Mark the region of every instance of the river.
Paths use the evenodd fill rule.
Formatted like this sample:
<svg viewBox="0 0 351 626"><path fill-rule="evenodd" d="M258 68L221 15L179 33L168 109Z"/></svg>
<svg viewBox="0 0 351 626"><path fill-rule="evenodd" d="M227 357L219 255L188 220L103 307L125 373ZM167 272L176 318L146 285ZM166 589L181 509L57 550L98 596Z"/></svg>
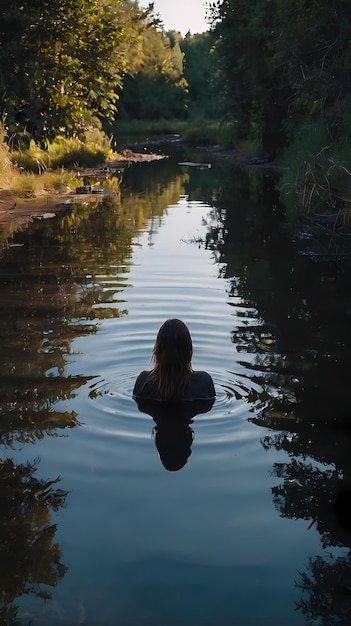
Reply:
<svg viewBox="0 0 351 626"><path fill-rule="evenodd" d="M292 238L285 228L284 208L278 204L272 171L241 166L187 149L180 144L164 145L171 157L161 161L135 164L123 172L120 193L70 207L64 214L13 233L0 257L1 295L1 424L0 473L1 531L0 617L3 624L114 626L294 626L351 624L350 517L350 393L349 378L351 311L349 272L339 259L312 250L308 231ZM131 394L138 372L148 368L158 327L168 317L178 317L188 325L194 344L193 368L207 370L214 380L217 400L210 411L195 415L178 448L179 469L167 470L167 456L152 416L139 410Z"/></svg>

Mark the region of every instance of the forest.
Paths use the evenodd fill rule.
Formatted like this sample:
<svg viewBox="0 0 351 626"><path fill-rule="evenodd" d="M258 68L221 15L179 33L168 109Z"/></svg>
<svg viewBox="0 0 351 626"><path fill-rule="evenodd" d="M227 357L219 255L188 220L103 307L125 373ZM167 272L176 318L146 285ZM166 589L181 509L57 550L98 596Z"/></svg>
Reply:
<svg viewBox="0 0 351 626"><path fill-rule="evenodd" d="M153 3L144 10L133 0L25 0L9 4L1 0L0 23L1 43L0 54L1 118L10 147L25 147L32 139L45 150L47 143L59 136L75 137L84 142L88 127L102 128L107 134L118 133L118 122L178 120L191 124L200 123L205 141L207 128L215 120L226 129L224 148L238 148L284 166L279 188L291 220L302 215L313 217L322 216L323 222L337 229L348 230L350 217L350 166L349 162L351 123L350 105L351 27L350 3L346 0L252 0L219 0L207 5L208 32L182 35L175 31L165 32L160 16L155 13Z"/></svg>
<svg viewBox="0 0 351 626"><path fill-rule="evenodd" d="M44 165L54 146L68 147L70 154L57 169L58 187L71 182L63 168L84 162L85 148L93 143L95 164L117 146L120 128L151 128L158 132L184 131L183 140L212 151L217 146L257 158L261 172L243 168L237 178L226 162L217 186L201 182L216 214L216 227L208 223L208 240L192 237L181 249L218 253L216 288L225 283L224 314L209 286L208 296L197 291L203 272L188 289L181 275L179 292L184 301L200 296L193 318L201 330L199 348L212 347L218 370L226 416L220 438L225 444L223 468L217 462L220 451L211 447L214 473L199 474L201 485L213 485L214 516L218 517L218 485L228 466L227 481L239 485L233 490L220 485L220 496L229 502L223 525L234 535L236 509L242 529L249 519L240 503L252 501L256 527L252 536L269 545L269 538L262 530L274 517L260 518L255 489L246 491L245 477L237 473L236 449L253 450L236 430L234 455L225 439L232 416L259 428L264 452L287 452L269 467L271 498L279 516L279 535L292 554L290 531L280 530L289 519L306 525L306 545L315 531L321 538L321 549L310 557L307 570L298 570L299 610L311 624L321 617L325 624L350 624L350 458L348 444L350 436L348 383L350 312L349 283L351 215L351 0L207 0L208 31L201 33L166 31L152 3L143 9L136 0L0 0L0 199L8 177L10 157L13 168L30 170L29 151ZM5 456L0 462L0 498L3 516L0 531L1 574L0 623L17 623L17 599L26 594L47 600L40 583L55 587L65 576L71 563L59 546L66 522L56 524L55 513L65 506L69 492L73 508L79 509L78 488L86 483L90 502L82 514L82 538L91 531L88 548L99 541L93 509L100 515L101 535L116 537L114 514L122 516L134 544L131 521L137 510L135 499L119 488L119 472L130 449L132 453L125 470L127 486L137 480L150 430L139 439L126 428L127 412L119 415L125 450L115 466L119 450L107 447L101 471L91 464L86 453L98 452L107 439L117 441L108 421L120 398L119 387L109 387L111 364L131 373L140 338L151 336L151 325L169 296L169 285L153 297L136 286L130 298L132 243L143 229L150 257L156 252L151 239L167 207L172 207L191 187L183 167L174 179L170 159L162 160L163 176L153 180L146 167L131 167L123 198L110 194L95 203L64 208L60 220L31 220L30 227L0 234L3 257L3 301L1 317L2 425L1 439ZM39 456L24 464L17 461L45 437L69 443L67 435L94 420L93 444L82 429L80 453L90 472L79 477L79 454L72 460L64 448L64 478L40 479ZM286 240L278 226L285 218L294 233L327 232L328 242L319 255L280 254ZM268 189L276 185L284 210L277 211L275 188L266 207L254 185L261 173ZM171 590L186 589L185 600L200 597L201 586L193 580ZM84 338L99 336L98 360L91 346L80 352ZM223 569L232 598L237 581L224 563ZM219 342L225 331L220 325L228 324L228 362ZM107 473L113 481L118 509L112 509ZM260 547L256 590L261 586L264 563ZM263 611L250 580L248 600ZM191 176L194 183L208 173L194 167ZM102 484L101 497L107 508L100 510L95 501ZM67 529L67 553L74 542L74 533ZM244 499L230 503L227 494L244 494ZM107 184L120 192L118 176ZM152 580L148 599L152 604L156 587ZM249 180L243 199L241 175ZM252 478L252 458L243 466ZM149 532L139 538L149 550ZM216 326L210 343L201 339ZM337 238L338 252L334 254L330 239ZM217 432L217 424L208 422L208 432ZM212 501L203 489L207 512ZM340 264L342 241L348 249ZM278 602L283 585L279 579L276 597ZM108 579L96 566L96 578ZM142 526L147 506L140 506ZM342 521L335 531L335 511ZM147 270L141 269L149 293ZM113 321L124 317L118 331ZM141 559L134 559L139 577ZM207 540L205 522L200 534ZM254 459L253 470L263 467ZM176 275L164 272L165 281Z"/></svg>

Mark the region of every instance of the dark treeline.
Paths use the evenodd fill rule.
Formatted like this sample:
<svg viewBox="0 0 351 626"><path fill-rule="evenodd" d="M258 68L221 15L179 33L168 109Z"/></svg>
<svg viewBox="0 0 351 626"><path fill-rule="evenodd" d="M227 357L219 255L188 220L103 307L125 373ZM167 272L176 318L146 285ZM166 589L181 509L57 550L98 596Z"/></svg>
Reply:
<svg viewBox="0 0 351 626"><path fill-rule="evenodd" d="M0 114L10 137L33 137L42 144L60 134L83 138L86 126L105 124L105 130L115 130L118 120L215 120L227 123L226 147L239 147L269 159L284 159L289 166L281 181L282 195L291 215L298 205L308 214L329 213L332 226L348 227L350 189L348 159L351 125L350 109L351 11L349 0L301 0L293 3L289 0L220 0L208 5L209 32L183 36L175 31L166 32L152 4L145 10L131 0L53 0L49 3L36 0L10 4L0 0Z"/></svg>
<svg viewBox="0 0 351 626"><path fill-rule="evenodd" d="M350 192L349 152L351 128L350 120L351 7L349 0L300 0L296 3L289 0L223 0L212 5L211 11L218 78L225 100L227 115L236 128L234 141L243 138L264 154L274 158L281 157L283 149L289 169L282 181L283 196L290 210L296 206L296 189L299 193L300 206L307 212L322 213L326 207L339 217L338 226L348 221Z"/></svg>

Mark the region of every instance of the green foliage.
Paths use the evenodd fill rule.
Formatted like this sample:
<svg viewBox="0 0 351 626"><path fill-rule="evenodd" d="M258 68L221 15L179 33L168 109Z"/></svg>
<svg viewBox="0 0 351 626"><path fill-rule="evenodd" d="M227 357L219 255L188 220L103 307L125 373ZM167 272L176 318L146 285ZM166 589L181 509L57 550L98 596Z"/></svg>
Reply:
<svg viewBox="0 0 351 626"><path fill-rule="evenodd" d="M262 142L268 119L267 113L275 98L271 92L275 89L272 68L270 63L271 55L269 48L269 33L272 22L272 4L262 0L248 3L243 0L225 0L212 7L212 17L217 23L213 30L214 42L214 49L218 65L218 79L220 83L223 96L226 116L235 123L237 140L252 136L252 140ZM271 124L270 132L274 131Z"/></svg>
<svg viewBox="0 0 351 626"><path fill-rule="evenodd" d="M219 115L221 98L221 91L216 81L215 69L212 51L212 38L209 32L193 35L188 34L180 42L181 49L184 54L184 77L188 85L187 104L187 112L190 119L199 118L218 119Z"/></svg>
<svg viewBox="0 0 351 626"><path fill-rule="evenodd" d="M75 165L86 166L93 166L105 162L111 151L111 146L103 142L93 142L86 140L84 143L77 139L67 139L64 137L58 136L53 142L48 145L48 152L51 164L55 167L67 167Z"/></svg>
<svg viewBox="0 0 351 626"><path fill-rule="evenodd" d="M212 7L213 28L218 66L229 115L237 120L240 136L248 136L260 113L261 136L264 143L266 133L270 141L273 133L283 132L289 141L296 130L309 116L316 119L323 117L330 133L350 125L348 113L350 96L347 68L350 64L351 49L349 45L351 30L348 2L340 0L332 2L303 0L293 4L288 0L256 0L247 4L244 0L225 0Z"/></svg>
<svg viewBox="0 0 351 626"><path fill-rule="evenodd" d="M330 142L327 130L321 120L319 123L303 125L296 134L296 138L283 153L282 157L285 167L279 183L281 198L287 208L288 216L290 221L297 221L304 215L317 216L325 222L332 224L334 228L339 220L339 228L350 222L351 190L351 173L349 165L349 147L342 141ZM328 212L330 216L330 220L326 217Z"/></svg>
<svg viewBox="0 0 351 626"><path fill-rule="evenodd" d="M64 169L64 167L92 167L104 163L108 158L113 156L109 140L100 129L96 128L87 130L85 142L76 139L59 136L47 145L45 150L41 149L34 140L28 140L28 143L22 143L22 149L10 150L6 140L6 131L0 123L0 190L9 192L18 197L31 197L39 195L48 190L61 191L70 188L74 188L82 184L80 176Z"/></svg>
<svg viewBox="0 0 351 626"><path fill-rule="evenodd" d="M307 197L318 205L326 201L332 207L338 201L335 196L336 170L331 164L339 163L344 168L343 158L337 156L337 151L343 152L351 143L351 97L349 71L351 60L351 33L350 4L348 0L303 0L293 3L289 0L254 0L249 3L244 0L222 0L210 6L214 47L227 115L237 126L237 141L244 139L257 151L274 158L288 145L289 149L285 154L291 172L282 180L291 200L299 192L305 208L306 181L312 176ZM321 194L315 193L319 187Z"/></svg>
<svg viewBox="0 0 351 626"><path fill-rule="evenodd" d="M124 120L143 119L147 120L164 119L219 119L221 91L218 87L212 59L212 39L209 33L192 35L188 33L184 39L176 30L165 33L156 27L151 27L144 32L139 66L125 80L120 94L118 118Z"/></svg>
<svg viewBox="0 0 351 626"><path fill-rule="evenodd" d="M187 85L183 75L183 66L184 56L179 44L179 39L174 32L167 36L153 26L144 31L138 67L133 74L126 77L123 88L120 93L119 108L119 119L126 119L170 119L184 116Z"/></svg>
<svg viewBox="0 0 351 626"><path fill-rule="evenodd" d="M67 138L63 136L57 136L53 141L48 143L46 149L42 150L35 142L34 140L30 140L29 147L22 150L12 150L10 154L13 163L27 171L39 173L44 169L50 167L54 168L71 166L75 165L86 166L92 166L104 162L111 153L111 147L109 141L101 132L93 141L88 139L83 142L76 138Z"/></svg>
<svg viewBox="0 0 351 626"><path fill-rule="evenodd" d="M9 149L6 140L7 137L4 125L0 124L0 188L4 189L8 189L8 184L15 169L14 165L11 161Z"/></svg>
<svg viewBox="0 0 351 626"><path fill-rule="evenodd" d="M128 0L53 0L49 3L38 0L25 0L10 5L0 13L0 34L2 45L0 52L0 84L2 96L0 112L6 114L10 137L18 132L26 131L37 141L45 141L63 133L67 136L84 137L87 119L93 120L97 117L112 118L116 110L116 87L121 86L124 73L128 70L129 59L128 50L137 43L140 32L140 26L147 12L140 11Z"/></svg>
<svg viewBox="0 0 351 626"><path fill-rule="evenodd" d="M0 113L6 116L8 139L12 149L23 151L29 148L31 138L43 148L58 135L84 140L87 127L95 126L99 119L107 126L113 123L118 111L118 119L156 119L214 118L218 109L215 96L221 92L211 84L211 39L208 33L192 36L188 34L185 40L176 30L165 33L151 5L142 10L135 0L56 0L49 2L26 0L7 7L0 14L0 33L2 44L0 51L0 86L3 97L0 103Z"/></svg>

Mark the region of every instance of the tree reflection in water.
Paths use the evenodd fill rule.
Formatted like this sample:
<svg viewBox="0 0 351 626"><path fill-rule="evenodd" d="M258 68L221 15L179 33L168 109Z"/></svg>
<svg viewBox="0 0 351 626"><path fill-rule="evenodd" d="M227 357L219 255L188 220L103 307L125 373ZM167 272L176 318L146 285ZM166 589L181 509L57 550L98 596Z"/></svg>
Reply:
<svg viewBox="0 0 351 626"><path fill-rule="evenodd" d="M331 558L329 559L318 556L309 560L308 573L300 573L300 579L297 583L297 587L308 594L308 600L301 599L297 606L300 611L310 620L320 620L316 623L321 623L325 626L348 626L351 622L351 576L350 576L351 564L350 551L345 557Z"/></svg>
<svg viewBox="0 0 351 626"><path fill-rule="evenodd" d="M351 624L351 425L350 421L351 399L349 390L351 314L349 290L349 269L345 263L326 254L321 258L312 251L298 250L299 243L294 244L284 236L281 229L272 226L273 214L260 213L257 206L250 213L250 203L245 202L246 211L240 211L240 205L225 213L218 227L224 240L216 246L222 276L228 279L229 304L234 303L237 322L232 333L232 341L237 353L244 355L236 364L246 369L248 378L258 384L266 394L265 407L248 420L269 432L260 440L265 449L274 448L287 454L288 462L274 464L273 473L279 481L272 491L274 505L282 517L306 520L320 535L324 555L311 557L305 571L298 572L297 587L303 592L296 608L307 618L307 624L330 626L346 626ZM223 198L223 206L233 206L228 198ZM239 197L237 190L232 190L233 197ZM251 320L245 322L246 313ZM250 244L250 251L243 249Z"/></svg>
<svg viewBox="0 0 351 626"><path fill-rule="evenodd" d="M297 586L303 593L297 607L307 618L310 623L328 626L351 624L351 480L349 397L345 384L346 364L338 358L315 351L312 358L307 358L307 353L273 354L277 344L274 336L268 347L263 347L262 338L268 336L268 327L250 329L250 341L261 347L257 349L252 363L246 363L251 379L260 384L271 398L267 406L249 421L269 430L269 434L262 437L261 442L265 449L273 448L285 451L289 458L289 462L273 464L273 473L280 481L272 490L274 506L282 517L305 520L320 533L323 551L331 550L326 556L317 556L309 559L306 571L298 572ZM248 339L248 330L235 337L239 344ZM346 551L341 555L333 556L332 549Z"/></svg>
<svg viewBox="0 0 351 626"><path fill-rule="evenodd" d="M57 436L60 431L79 426L77 413L59 410L60 401L71 399L91 377L65 375L67 359L76 338L96 333L100 320L128 314L116 299L116 292L124 288L130 262L131 241L150 218L156 229L165 207L179 198L188 174L181 172L170 191L168 166L165 162L165 185L149 192L143 185L141 196L125 191L122 210L120 197L107 197L94 203L73 205L59 218L46 221L44 229L41 222L32 222L27 229L11 233L12 246L4 248L0 255L2 280L0 284L0 369L2 375L0 385L0 444L5 448L13 448L17 444L33 443L47 436ZM67 492L55 486L60 478L47 482L35 478L36 464L15 465L11 459L0 461L0 504L1 508L0 531L0 624L15 624L17 610L15 600L24 594L32 594L44 598L50 597L47 587L55 587L68 568L62 563L59 546L55 542L56 526L52 521L52 514L65 504ZM97 271L101 279L94 280ZM147 175L148 185L153 178Z"/></svg>
<svg viewBox="0 0 351 626"><path fill-rule="evenodd" d="M273 464L273 473L281 482L272 489L273 501L280 515L292 519L304 519L320 533L322 549L340 548L345 550L345 555L317 556L309 560L307 571L298 573L297 587L304 592L296 607L313 623L329 626L351 624L351 478L349 400L345 385L345 362L339 362L337 358L314 351L313 359L300 353L275 354L277 340L268 330L268 325L235 332L235 340L240 346L246 341L255 343L253 363L240 362L250 370L250 378L266 389L271 399L266 407L249 421L271 431L260 440L265 449L273 448L285 451L289 458L289 462ZM267 337L272 339L267 343L263 340Z"/></svg>
<svg viewBox="0 0 351 626"><path fill-rule="evenodd" d="M330 626L339 624L345 626L351 623L351 489L350 476L351 464L349 455L350 441L342 427L338 428L334 420L330 419L318 424L316 414L303 414L303 405L299 404L286 413L286 405L280 400L262 413L261 417L249 420L260 426L268 427L279 432L265 436L261 440L264 448L274 447L278 450L285 450L290 458L290 462L273 464L273 474L283 482L272 488L273 501L280 515L294 519L304 519L309 521L309 528L314 527L320 533L322 549L340 548L346 550L344 555L334 556L331 551L327 556L317 556L308 560L307 572L298 572L297 587L304 592L296 607L314 623Z"/></svg>
<svg viewBox="0 0 351 626"><path fill-rule="evenodd" d="M190 426L193 420L196 415L209 412L214 404L214 399L177 402L161 402L143 399L136 399L137 404L140 411L148 414L152 417L156 424L153 429L153 433L156 445L162 465L169 471L176 471L182 469L186 464L191 454L191 447L194 437L194 432Z"/></svg>
<svg viewBox="0 0 351 626"><path fill-rule="evenodd" d="M67 567L61 562L61 554L58 544L54 543L56 527L51 521L52 514L65 504L67 492L56 487L60 478L46 482L38 479L34 475L37 469L35 463L15 465L11 459L0 461L0 501L1 511L0 534L0 620L1 624L13 624L17 611L15 600L24 594L30 593L42 598L51 598L45 586L54 587L67 571Z"/></svg>

